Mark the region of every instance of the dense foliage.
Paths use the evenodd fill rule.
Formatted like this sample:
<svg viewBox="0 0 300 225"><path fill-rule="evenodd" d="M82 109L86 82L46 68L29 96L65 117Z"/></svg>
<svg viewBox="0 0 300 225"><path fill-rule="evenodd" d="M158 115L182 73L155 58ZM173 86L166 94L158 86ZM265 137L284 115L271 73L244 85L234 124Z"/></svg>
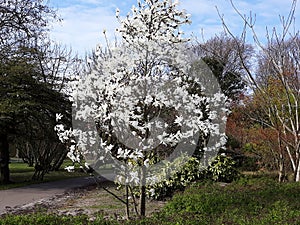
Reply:
<svg viewBox="0 0 300 225"><path fill-rule="evenodd" d="M10 183L9 170L9 159L11 155L23 158L30 166L34 166L36 172L32 179L43 179L44 174L54 169L58 169L67 153L66 149L59 142L53 129L55 125L56 115L56 111L62 111L67 119L70 115L71 106L65 93L61 93L64 78L64 74L61 69L63 66L65 72L71 72L61 63L56 63L59 61L68 60L66 52L58 51L57 47L52 47L52 42L48 39L49 23L54 20L58 20L54 10L47 5L44 1L38 0L23 1L19 0L8 1L0 0L0 53L0 151L1 173L1 182L6 183Z"/></svg>
<svg viewBox="0 0 300 225"><path fill-rule="evenodd" d="M182 191L193 183L200 180L204 180L218 182L231 182L239 178L239 172L236 167L235 162L232 158L221 155L218 155L210 164L208 167L201 166L200 160L194 157L189 159L189 160L181 169L168 179L162 182L160 182L148 188L148 194L150 198L157 199L164 199L168 197L172 197L175 191Z"/></svg>

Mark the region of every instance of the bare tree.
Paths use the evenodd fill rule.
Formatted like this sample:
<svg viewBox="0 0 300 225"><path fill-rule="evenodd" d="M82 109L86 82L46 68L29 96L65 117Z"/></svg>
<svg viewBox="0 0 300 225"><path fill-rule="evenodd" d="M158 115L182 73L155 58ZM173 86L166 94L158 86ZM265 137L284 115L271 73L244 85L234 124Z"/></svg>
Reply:
<svg viewBox="0 0 300 225"><path fill-rule="evenodd" d="M10 52L13 57L13 52L21 46L26 46L26 44L33 41L31 40L42 39L48 30L48 25L49 21L58 19L54 10L53 10L45 4L43 0L0 0L0 53L1 59L6 58Z"/></svg>
<svg viewBox="0 0 300 225"><path fill-rule="evenodd" d="M78 55L73 53L72 49L57 43L55 43L50 40L44 40L36 49L36 54L35 54L37 66L39 69L39 76L37 79L42 82L50 85L54 89L60 92L68 93L68 88L69 82L75 81L76 77L80 75L83 69L83 61Z"/></svg>
<svg viewBox="0 0 300 225"><path fill-rule="evenodd" d="M61 150L56 136L53 130L55 123L55 113L62 110L66 115L70 122L71 113L70 103L68 100L68 82L74 79L79 72L81 61L69 48L52 42L48 36L49 26L49 22L53 20L60 20L56 15L55 11L51 8L42 0L0 0L0 77L1 81L0 92L1 109L0 110L0 124L1 128L0 137L0 159L2 167L1 170L2 180L9 183L9 170L8 165L9 159L8 136L13 133L13 136L26 147L25 152L33 157L36 168L36 172L35 179L42 179L45 172L51 169L57 169L66 155L66 151ZM9 98L10 103L7 102Z"/></svg>
<svg viewBox="0 0 300 225"><path fill-rule="evenodd" d="M254 96L259 96L260 102L260 110L254 114L250 115L253 119L266 126L275 130L278 136L279 156L280 160L279 165L279 181L283 181L285 174L285 160L289 160L291 164L294 175L294 180L300 182L300 111L299 107L300 101L300 91L299 87L300 77L299 73L300 69L300 53L299 30L295 30L293 26L295 21L296 0L292 1L291 8L287 17L280 16L281 30L274 28L272 30L266 29L266 41L260 39L255 28L255 17L251 13L249 17L242 15L231 0L231 5L240 16L245 25L240 39L244 40L249 29L253 37L253 39L258 51L259 56L255 62L258 66L258 70L254 71L249 68L242 56L242 50L239 49L239 56L243 67L246 72L247 84L251 87ZM221 19L226 30L236 41L236 45L240 49L238 39L233 34L228 27L223 16L219 14Z"/></svg>
<svg viewBox="0 0 300 225"><path fill-rule="evenodd" d="M245 43L243 39L233 38L229 35L224 32L207 40L205 40L203 36L203 42L197 42L196 48L200 56L204 56L213 57L224 63L225 67L225 72L234 72L244 74L244 69L240 61L243 60L249 69L251 65L250 61L253 56L253 45Z"/></svg>
<svg viewBox="0 0 300 225"><path fill-rule="evenodd" d="M250 62L254 52L251 44L247 44L238 38L234 39L229 35L225 33L222 33L204 41L204 36L201 44L198 40L194 46L194 52L200 57L204 60L204 61L210 68L219 81L221 88L225 95L233 100L237 100L245 87L245 83L243 78L245 75L245 71L242 65L241 60L243 60L246 66L250 68L251 64Z"/></svg>
<svg viewBox="0 0 300 225"><path fill-rule="evenodd" d="M44 0L0 0L0 77L1 81L0 92L1 103L0 116L0 124L1 128L0 135L0 151L1 173L1 181L7 184L10 180L9 173L9 143L8 138L9 134L14 133L16 120L15 116L17 111L23 109L23 114L26 110L25 101L18 101L20 94L13 95L18 91L18 88L26 86L17 78L20 71L23 71L23 75L29 68L21 68L22 66L31 67L30 51L28 51L38 39L43 39L44 35L47 33L49 21L57 19L55 12L45 4ZM26 75L23 78L20 73L20 79L27 79ZM28 63L24 63L26 59Z"/></svg>

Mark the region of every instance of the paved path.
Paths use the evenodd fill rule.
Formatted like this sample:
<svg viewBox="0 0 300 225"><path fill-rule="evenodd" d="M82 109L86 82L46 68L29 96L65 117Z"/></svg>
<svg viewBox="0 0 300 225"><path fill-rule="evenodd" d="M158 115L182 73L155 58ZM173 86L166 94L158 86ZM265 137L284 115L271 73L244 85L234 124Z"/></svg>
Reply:
<svg viewBox="0 0 300 225"><path fill-rule="evenodd" d="M51 182L31 185L19 188L15 188L7 190L0 190L0 215L5 212L6 207L14 208L14 207L23 205L38 201L44 199L50 198L54 196L63 194L75 188L83 187L97 183L93 177L80 177L78 178L72 178L70 179Z"/></svg>

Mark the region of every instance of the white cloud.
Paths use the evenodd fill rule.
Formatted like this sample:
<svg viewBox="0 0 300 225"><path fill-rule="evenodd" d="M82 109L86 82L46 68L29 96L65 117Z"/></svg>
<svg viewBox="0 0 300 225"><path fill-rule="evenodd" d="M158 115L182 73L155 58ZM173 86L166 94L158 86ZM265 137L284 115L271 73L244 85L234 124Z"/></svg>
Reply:
<svg viewBox="0 0 300 225"><path fill-rule="evenodd" d="M114 30L118 25L115 16L115 9L118 7L121 11L121 15L125 15L129 12L132 5L136 4L136 0L124 0L126 1L112 0L108 1L104 0L53 0L52 5L59 8L59 12L64 20L61 24L53 24L54 29L51 34L53 38L62 43L72 46L73 50L82 54L86 51L90 51L95 47L97 43L104 43L104 38L102 32L105 28L109 39L114 38ZM243 22L231 6L229 0L181 0L180 8L186 9L188 13L192 14L192 25L183 27L187 34L193 33L200 37L202 28L206 39L223 31L220 19L217 13L216 5L223 16L230 29L236 34L239 35L243 26ZM265 26L271 28L275 26L280 28L279 14L286 15L289 11L292 0L282 1L284 0L253 0L249 1L243 0L233 0L236 6L241 13L249 15L249 10L256 14L256 28L259 33L260 37L264 38L265 34ZM296 17L300 16L300 3L296 10ZM295 27L299 27L299 20Z"/></svg>
<svg viewBox="0 0 300 225"><path fill-rule="evenodd" d="M180 7L186 9L192 16L192 27L189 28L189 31L194 33L196 35L201 35L202 30L206 39L213 36L218 33L222 32L224 30L222 26L221 19L219 18L218 11L219 9L220 14L224 16L225 20L230 19L230 23L228 23L229 27L235 32L237 32L239 27L239 17L235 14L233 9L229 5L229 0L182 0Z"/></svg>
<svg viewBox="0 0 300 225"><path fill-rule="evenodd" d="M53 29L51 34L54 39L59 42L68 45L72 46L73 50L79 52L77 53L83 54L87 51L91 51L95 47L98 42L103 42L104 38L103 33L102 33L104 29L107 30L107 34L114 35L114 30L118 25L116 20L114 11L107 7L97 7L93 8L87 7L83 5L74 5L64 8L60 9L59 11L63 19L62 23L53 24Z"/></svg>

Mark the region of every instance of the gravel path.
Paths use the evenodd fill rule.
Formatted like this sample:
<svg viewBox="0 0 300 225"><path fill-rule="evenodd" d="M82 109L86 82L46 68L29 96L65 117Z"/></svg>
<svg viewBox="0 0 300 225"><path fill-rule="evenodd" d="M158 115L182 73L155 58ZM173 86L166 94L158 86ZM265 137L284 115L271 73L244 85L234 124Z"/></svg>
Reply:
<svg viewBox="0 0 300 225"><path fill-rule="evenodd" d="M69 192L78 188L83 188L97 183L93 177L80 177L78 178L74 178L70 179L38 184L30 185L25 187L9 189L10 190L0 190L0 215L5 213L27 208L38 203L42 203L44 202L51 203L52 199L54 201L56 197L65 195Z"/></svg>

